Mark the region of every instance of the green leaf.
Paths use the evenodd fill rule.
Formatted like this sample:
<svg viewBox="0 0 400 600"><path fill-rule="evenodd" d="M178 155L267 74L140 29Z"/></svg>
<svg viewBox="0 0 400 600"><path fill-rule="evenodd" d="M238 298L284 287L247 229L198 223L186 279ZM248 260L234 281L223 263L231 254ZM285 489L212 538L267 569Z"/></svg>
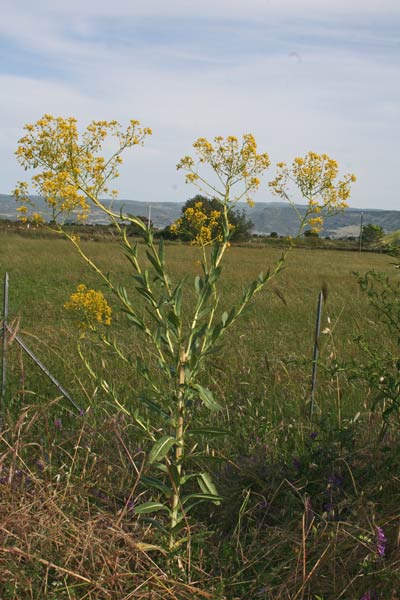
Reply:
<svg viewBox="0 0 400 600"><path fill-rule="evenodd" d="M211 338L213 343L216 341L221 334L223 329L223 324L221 323L217 323L211 332Z"/></svg>
<svg viewBox="0 0 400 600"><path fill-rule="evenodd" d="M148 523L149 523L160 531L165 535L168 535L169 531L168 529L161 524L159 519L148 517L143 517L141 522Z"/></svg>
<svg viewBox="0 0 400 600"><path fill-rule="evenodd" d="M204 494L209 494L215 496L216 498L219 497L217 489L214 483L210 474L203 472L198 477L198 482L201 489Z"/></svg>
<svg viewBox="0 0 400 600"><path fill-rule="evenodd" d="M194 282L195 289L198 295L202 289L204 285L203 280L199 277L201 276L196 276Z"/></svg>
<svg viewBox="0 0 400 600"><path fill-rule="evenodd" d="M211 264L213 267L216 263L218 257L219 249L220 245L216 243L212 245L211 250Z"/></svg>
<svg viewBox="0 0 400 600"><path fill-rule="evenodd" d="M175 312L179 318L181 317L182 313L182 291L183 281L176 286L176 287L172 295L175 307Z"/></svg>
<svg viewBox="0 0 400 600"><path fill-rule="evenodd" d="M153 400L145 395L143 393L140 397L140 400L145 404L152 410L162 415L167 418L169 418L169 414L165 411L164 411L162 407Z"/></svg>
<svg viewBox="0 0 400 600"><path fill-rule="evenodd" d="M144 323L142 319L134 315L127 311L124 311L128 314L127 315L128 320L135 324L137 327L143 331L145 331L145 327Z"/></svg>
<svg viewBox="0 0 400 600"><path fill-rule="evenodd" d="M201 290L199 297L199 304L200 302L203 306L212 293L212 286L207 283Z"/></svg>
<svg viewBox="0 0 400 600"><path fill-rule="evenodd" d="M164 239L161 237L159 241L158 253L161 266L164 267L165 261L165 252Z"/></svg>
<svg viewBox="0 0 400 600"><path fill-rule="evenodd" d="M117 292L119 296L122 300L127 306L131 306L131 304L128 298L127 292L125 288L123 286L119 285L117 287Z"/></svg>
<svg viewBox="0 0 400 600"><path fill-rule="evenodd" d="M167 468L171 479L172 479L173 486L174 484L177 488L182 484L179 472L175 464L169 464Z"/></svg>
<svg viewBox="0 0 400 600"><path fill-rule="evenodd" d="M187 526L187 522L182 517L181 520L171 529L171 533L175 534L175 535L181 531ZM186 539L185 537L184 539Z"/></svg>
<svg viewBox="0 0 400 600"><path fill-rule="evenodd" d="M236 309L234 308L232 308L227 315L226 319L224 319L224 314L225 316L226 312L222 315L221 320L224 326L224 327L228 327L236 316Z"/></svg>
<svg viewBox="0 0 400 600"><path fill-rule="evenodd" d="M210 272L207 279L208 284L213 284L216 282L220 275L222 270L222 267L220 266L213 268Z"/></svg>
<svg viewBox="0 0 400 600"><path fill-rule="evenodd" d="M170 325L172 325L175 335L177 335L178 330L180 326L180 321L178 317L173 313L175 312L170 311L168 314L167 319Z"/></svg>
<svg viewBox="0 0 400 600"><path fill-rule="evenodd" d="M162 472L168 475L169 471L167 465L166 465L162 463L158 463L155 465L155 469L156 468Z"/></svg>
<svg viewBox="0 0 400 600"><path fill-rule="evenodd" d="M198 320L200 321L206 317L207 316L208 316L212 309L212 307L210 306L208 306L199 312L198 316ZM207 322L205 325L207 326Z"/></svg>
<svg viewBox="0 0 400 600"><path fill-rule="evenodd" d="M176 444L176 439L171 436L166 435L160 438L154 445L150 452L148 460L150 464L161 461L168 453L172 446Z"/></svg>
<svg viewBox="0 0 400 600"><path fill-rule="evenodd" d="M199 428L191 429L187 432L191 435L201 435L222 436L231 435L231 432L228 430L210 427L206 427L204 428Z"/></svg>
<svg viewBox="0 0 400 600"><path fill-rule="evenodd" d="M149 251L146 251L146 255L148 259L151 263L155 270L158 275L162 277L163 273L162 269L155 258L152 255Z"/></svg>
<svg viewBox="0 0 400 600"><path fill-rule="evenodd" d="M150 501L139 505L134 508L134 513L138 515L143 514L148 514L159 511L165 511L170 512L169 508L160 502Z"/></svg>
<svg viewBox="0 0 400 600"><path fill-rule="evenodd" d="M144 476L142 476L140 480L142 484L149 488L151 488L156 489L163 493L166 497L168 497L172 494L172 490L163 482L154 477Z"/></svg>
<svg viewBox="0 0 400 600"><path fill-rule="evenodd" d="M218 505L224 498L221 496L212 494L204 493L194 493L188 495L183 498L182 503L185 507L185 504L190 500L195 499L201 502L211 501L215 504Z"/></svg>
<svg viewBox="0 0 400 600"><path fill-rule="evenodd" d="M202 402L209 410L214 411L218 411L222 409L221 405L216 402L212 393L209 389L204 387L199 384L193 386L197 391Z"/></svg>
<svg viewBox="0 0 400 600"><path fill-rule="evenodd" d="M137 287L139 288L136 288L138 293L142 295L154 308L157 308L158 306L157 302L152 293L147 290L147 289L141 287Z"/></svg>

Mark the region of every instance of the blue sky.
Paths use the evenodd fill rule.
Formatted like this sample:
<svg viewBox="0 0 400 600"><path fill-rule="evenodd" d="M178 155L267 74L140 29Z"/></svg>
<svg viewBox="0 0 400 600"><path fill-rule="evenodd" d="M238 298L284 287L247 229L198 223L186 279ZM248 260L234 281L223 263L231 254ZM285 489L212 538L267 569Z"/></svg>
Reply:
<svg viewBox="0 0 400 600"><path fill-rule="evenodd" d="M186 186L175 166L181 156L190 153L191 143L198 137L253 132L262 151L268 151L273 163L290 160L311 150L326 152L338 160L344 172L354 172L358 178L350 204L355 207L400 209L398 188L400 116L400 2L393 0L318 1L314 0L204 0L195 3L190 0L129 0L70 2L43 0L39 3L3 0L0 27L0 153L0 193L9 193L16 181L27 176L18 166L13 154L24 123L36 121L44 113L77 117L83 126L93 119L118 119L122 124L135 117L155 132L144 148L134 150L127 156L118 184L121 198L155 201L182 201L194 194L196 189ZM266 182L256 198L260 201L272 200Z"/></svg>

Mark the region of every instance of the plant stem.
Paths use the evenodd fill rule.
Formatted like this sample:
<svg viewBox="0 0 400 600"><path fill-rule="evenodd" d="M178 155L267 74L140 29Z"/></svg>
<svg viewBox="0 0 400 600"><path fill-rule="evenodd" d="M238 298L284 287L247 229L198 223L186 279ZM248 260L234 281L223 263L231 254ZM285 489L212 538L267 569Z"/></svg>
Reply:
<svg viewBox="0 0 400 600"><path fill-rule="evenodd" d="M170 550L174 547L175 537L173 530L178 523L178 516L180 504L180 495L181 487L180 482L182 470L182 465L181 463L184 451L184 394L186 353L183 347L181 350L178 372L179 376L179 387L177 409L176 417L175 436L177 443L175 447L175 464L178 477L178 481L173 484L174 491L172 497L170 531L169 546Z"/></svg>

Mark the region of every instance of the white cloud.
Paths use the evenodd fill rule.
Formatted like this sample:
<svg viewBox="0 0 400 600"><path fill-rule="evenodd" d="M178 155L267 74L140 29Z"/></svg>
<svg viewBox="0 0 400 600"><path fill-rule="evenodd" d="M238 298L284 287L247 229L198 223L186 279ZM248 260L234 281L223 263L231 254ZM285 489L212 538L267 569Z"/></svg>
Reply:
<svg viewBox="0 0 400 600"><path fill-rule="evenodd" d="M21 13L48 15L52 17L70 17L71 13L79 17L107 17L111 18L120 17L179 17L183 15L193 17L252 19L266 18L277 15L303 16L307 13L311 16L343 14L354 15L360 21L365 15L388 13L399 15L400 9L397 0L354 0L350 3L346 0L337 0L333 2L329 0L249 0L245 3L241 0L203 0L199 2L184 0L171 0L167 2L163 0L115 0L111 3L106 0L71 0L67 3L57 2L53 0L43 0L39 3L32 4L31 0L19 0L17 10ZM15 3L9 2L9 7L14 7Z"/></svg>
<svg viewBox="0 0 400 600"><path fill-rule="evenodd" d="M381 18L400 15L398 2L317 2L310 0L303 2L250 0L246 3L231 0L194 2L84 2L81 6L74 0L68 4L42 1L38 7L26 2L10 3L6 10L8 18L0 23L0 30L8 37L13 28L14 43L35 58L38 74L0 74L1 89L7 91L0 96L0 149L2 156L1 192L6 192L25 174L17 167L12 153L25 122L34 121L45 112L74 115L84 123L94 118L139 119L154 129L154 137L144 149L139 149L130 155L118 184L123 197L156 200L184 200L191 192L174 169L179 157L189 152L192 141L198 136L254 131L261 147L269 150L273 161L287 160L312 148L332 154L346 169L357 173L359 180L353 199L353 206L377 206L397 207L396 147L399 131L398 49L392 50L395 38L382 29L357 29L355 23L375 15ZM190 36L160 39L129 38L131 24L126 18L152 17L187 20L184 27L197 29L195 18L209 19L214 35L221 35L221 49L213 47L213 37L206 29L203 36L191 44ZM117 21L127 37L107 39L98 21L101 17ZM283 28L277 28L268 18L283 21ZM296 28L295 18L309 18ZM339 24L342 15L347 15L344 27ZM258 27L265 20L266 28ZM380 197L384 186L385 198Z"/></svg>

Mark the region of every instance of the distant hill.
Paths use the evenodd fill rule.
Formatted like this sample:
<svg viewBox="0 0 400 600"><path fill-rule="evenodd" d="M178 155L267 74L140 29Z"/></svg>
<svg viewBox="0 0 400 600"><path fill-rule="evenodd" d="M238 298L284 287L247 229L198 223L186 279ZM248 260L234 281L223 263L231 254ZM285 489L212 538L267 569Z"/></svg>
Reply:
<svg viewBox="0 0 400 600"><path fill-rule="evenodd" d="M333 237L357 236L359 232L361 211L364 213L364 224L370 223L381 226L387 234L400 230L400 211L373 209L348 209L343 213L332 216L326 219L322 235ZM274 231L281 235L295 235L298 227L298 219L292 208L285 203L277 202L258 202L252 209L245 204L238 205L243 209L254 224L254 234L267 235ZM139 216L148 216L151 205L151 220L157 228L162 228L174 222L181 214L182 203L168 202L149 203L145 202L128 200L115 200L112 205L117 214L121 211ZM16 204L12 196L0 194L0 219L8 219L13 220L17 219ZM105 215L98 209L92 210L88 223L108 223ZM298 206L299 214L304 214L305 206ZM38 197L34 198L39 205L44 201Z"/></svg>

